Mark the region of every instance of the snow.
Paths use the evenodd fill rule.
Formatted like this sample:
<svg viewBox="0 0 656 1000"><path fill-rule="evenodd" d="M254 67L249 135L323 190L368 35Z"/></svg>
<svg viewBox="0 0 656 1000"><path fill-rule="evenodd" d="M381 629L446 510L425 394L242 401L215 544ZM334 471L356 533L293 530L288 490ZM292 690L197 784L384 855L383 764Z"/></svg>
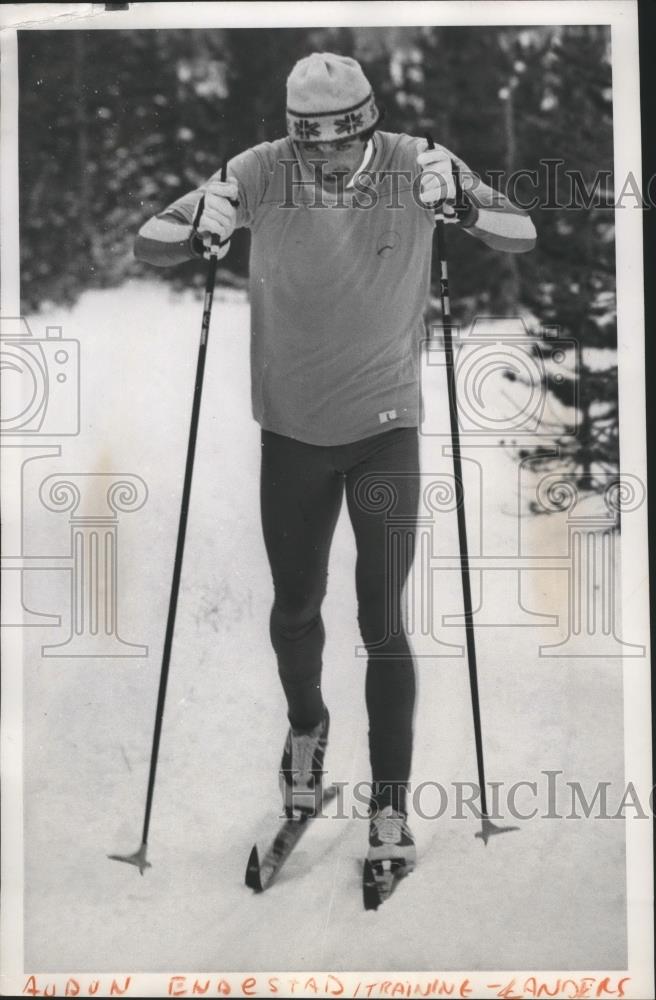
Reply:
<svg viewBox="0 0 656 1000"><path fill-rule="evenodd" d="M216 289L184 566L150 835L150 868L142 879L134 868L107 860L107 853L132 853L139 845L202 305L191 293L174 295L158 283L132 282L117 290L86 293L71 311L29 318L35 334L54 322L81 342L82 431L63 444L62 457L34 460L25 470L25 497L36 497L40 481L53 472L120 472L141 475L150 491L143 510L120 516L119 627L124 640L149 645L147 658L59 659L41 657L41 645L65 639L64 629L27 628L24 668L25 738L25 962L30 971L300 970L615 969L626 966L623 821L534 819L483 846L475 817L452 818L453 802L440 820L411 816L419 853L419 867L377 914L362 910L360 880L367 826L363 817L315 822L271 891L256 897L242 883L252 841L265 847L279 820L277 769L286 729L285 709L267 631L272 587L260 532L257 488L259 433L250 413L248 365L249 306L241 294ZM517 794L521 808L546 805L543 770L561 771L590 790L596 781L623 782L622 685L619 659L541 659L539 643L554 642L554 628L510 626L477 630L483 736L488 781L538 781L538 800ZM323 682L332 722L327 764L330 778L350 783L369 779L363 677L355 608L353 542L344 511L335 535L324 615L327 633ZM417 636L419 698L416 719L414 783L477 781L466 660L426 636ZM484 540L487 553L512 552L517 544L517 466L511 453L496 446L466 462L468 503L484 473L484 514L481 528L468 506L473 550ZM26 536L51 555L68 551L67 518L25 500ZM35 573L26 591L29 606L70 618L67 573ZM563 615L565 598L561 574L546 570L528 575L527 607ZM542 517L521 524L523 542L542 552L562 547L562 520ZM459 573L448 569L438 577L440 612L457 615L462 608ZM451 471L442 437L428 436L423 439L423 466L428 475ZM512 573L500 573L488 587L492 610L512 610ZM429 369L425 389L447 425L442 368ZM440 515L439 545L445 553L457 553L455 514ZM462 630L439 626L441 641L463 644ZM430 812L438 802L428 787L421 804ZM562 789L557 800L567 813L570 799ZM499 375L499 400L509 386Z"/></svg>

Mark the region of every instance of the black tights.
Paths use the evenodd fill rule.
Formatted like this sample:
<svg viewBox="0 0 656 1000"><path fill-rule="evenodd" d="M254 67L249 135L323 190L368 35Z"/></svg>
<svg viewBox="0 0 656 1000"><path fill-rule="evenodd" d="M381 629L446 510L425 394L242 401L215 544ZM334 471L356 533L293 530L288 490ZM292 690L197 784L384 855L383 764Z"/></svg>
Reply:
<svg viewBox="0 0 656 1000"><path fill-rule="evenodd" d="M320 720L323 707L320 684L325 633L320 611L326 590L329 551L344 492L357 546L356 582L359 626L368 654L366 686L373 801L379 808L388 803L404 811L411 763L415 682L414 665L401 618L401 594L413 559L419 481L418 468L418 438L416 428L396 428L345 446L314 446L266 431L262 431L261 505L264 539L275 585L270 629L292 726L308 730Z"/></svg>

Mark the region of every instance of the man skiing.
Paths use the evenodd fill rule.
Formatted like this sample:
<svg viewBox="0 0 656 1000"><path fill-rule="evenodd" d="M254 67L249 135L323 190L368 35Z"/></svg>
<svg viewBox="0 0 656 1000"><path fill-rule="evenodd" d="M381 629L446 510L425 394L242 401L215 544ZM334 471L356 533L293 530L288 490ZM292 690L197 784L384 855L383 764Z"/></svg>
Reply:
<svg viewBox="0 0 656 1000"><path fill-rule="evenodd" d="M420 422L419 347L425 336L423 315L430 290L431 254L436 215L496 249L524 253L535 245L535 230L529 216L475 178L459 158L441 146L429 149L426 140L379 130L381 117L372 88L355 59L316 52L295 64L287 81L287 137L263 143L232 158L224 182L214 175L203 187L180 198L141 228L134 247L137 257L159 267L199 257L226 256L235 227L250 227L251 377L253 415L262 427L261 510L263 533L275 590L269 630L288 707L289 729L279 770L283 804L288 817L314 812L319 804L330 717L320 693L324 631L321 615L332 536L345 494L357 550L356 581L359 625L368 654L365 686L372 776L368 860L373 864L390 862L410 871L415 863L415 845L407 820L407 794L411 766L415 680L413 659L402 623L402 593L411 564L419 491L418 427ZM400 540L393 559L388 551L387 523L390 511L398 521Z"/></svg>

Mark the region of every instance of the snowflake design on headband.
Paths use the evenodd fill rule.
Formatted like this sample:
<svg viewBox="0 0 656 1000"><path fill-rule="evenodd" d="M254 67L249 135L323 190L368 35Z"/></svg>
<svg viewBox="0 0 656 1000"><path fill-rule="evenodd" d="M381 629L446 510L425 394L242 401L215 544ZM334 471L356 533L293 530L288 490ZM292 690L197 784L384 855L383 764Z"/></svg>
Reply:
<svg viewBox="0 0 656 1000"><path fill-rule="evenodd" d="M310 121L306 119L301 119L294 122L296 137L304 140L313 138L319 135L320 125L317 121Z"/></svg>
<svg viewBox="0 0 656 1000"><path fill-rule="evenodd" d="M343 118L336 118L334 123L336 132L337 134L350 133L362 127L363 123L363 113L352 113L354 112L346 114Z"/></svg>

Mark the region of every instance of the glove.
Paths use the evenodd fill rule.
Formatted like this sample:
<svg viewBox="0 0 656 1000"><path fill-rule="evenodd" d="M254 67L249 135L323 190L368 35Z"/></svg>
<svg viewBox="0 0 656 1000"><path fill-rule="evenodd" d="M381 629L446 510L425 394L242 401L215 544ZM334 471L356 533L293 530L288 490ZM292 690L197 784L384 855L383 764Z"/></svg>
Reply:
<svg viewBox="0 0 656 1000"><path fill-rule="evenodd" d="M428 207L434 208L437 215L447 224L463 222L467 223L472 207L466 200L460 181L459 170L448 151L438 145L432 149L428 148L418 154L417 161L422 171L419 195L421 202Z"/></svg>
<svg viewBox="0 0 656 1000"><path fill-rule="evenodd" d="M191 246L194 253L207 259L213 257L220 259L226 255L229 249L230 239L236 224L238 187L235 181L215 181L210 181L205 192L201 197L197 205L192 226Z"/></svg>

